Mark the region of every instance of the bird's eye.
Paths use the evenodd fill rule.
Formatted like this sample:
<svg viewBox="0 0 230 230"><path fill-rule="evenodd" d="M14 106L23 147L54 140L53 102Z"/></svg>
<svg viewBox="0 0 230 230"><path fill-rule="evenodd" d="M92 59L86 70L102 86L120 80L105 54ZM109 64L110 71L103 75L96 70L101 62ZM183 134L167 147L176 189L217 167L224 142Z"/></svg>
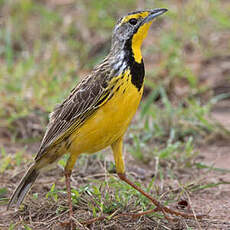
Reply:
<svg viewBox="0 0 230 230"><path fill-rule="evenodd" d="M129 21L130 24L132 25L136 25L137 23L137 19L135 18L131 18Z"/></svg>

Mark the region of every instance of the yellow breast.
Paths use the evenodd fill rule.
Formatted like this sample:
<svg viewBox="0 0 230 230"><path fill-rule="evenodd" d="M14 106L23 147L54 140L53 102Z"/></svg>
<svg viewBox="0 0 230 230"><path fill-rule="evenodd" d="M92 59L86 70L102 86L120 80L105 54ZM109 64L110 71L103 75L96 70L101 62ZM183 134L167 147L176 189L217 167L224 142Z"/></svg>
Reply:
<svg viewBox="0 0 230 230"><path fill-rule="evenodd" d="M116 140L123 135L127 129L129 124L137 109L141 99L143 90L143 86L139 91L131 82L131 77L129 70L122 74L125 76L118 76L118 80L115 87L113 89L113 96L102 106L96 111L94 115L87 120L70 138L72 143L69 151L73 154L88 153L93 153L98 151L112 144Z"/></svg>

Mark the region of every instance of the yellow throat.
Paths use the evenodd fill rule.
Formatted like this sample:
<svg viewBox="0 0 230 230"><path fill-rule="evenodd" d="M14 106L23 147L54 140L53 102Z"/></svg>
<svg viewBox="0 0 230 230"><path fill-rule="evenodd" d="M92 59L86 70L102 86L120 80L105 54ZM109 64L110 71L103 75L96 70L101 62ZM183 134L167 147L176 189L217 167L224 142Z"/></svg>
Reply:
<svg viewBox="0 0 230 230"><path fill-rule="evenodd" d="M136 34L133 35L132 42L132 49L135 61L138 63L141 63L142 57L141 50L141 46L148 33L149 27L151 26L152 22L148 22L148 23L143 24L139 29Z"/></svg>

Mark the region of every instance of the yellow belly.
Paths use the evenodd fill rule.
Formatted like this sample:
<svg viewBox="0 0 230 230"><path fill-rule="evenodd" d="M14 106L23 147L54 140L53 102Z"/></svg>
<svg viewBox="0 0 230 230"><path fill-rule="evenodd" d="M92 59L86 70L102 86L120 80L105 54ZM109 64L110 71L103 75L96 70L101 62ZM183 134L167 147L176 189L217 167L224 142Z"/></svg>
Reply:
<svg viewBox="0 0 230 230"><path fill-rule="evenodd" d="M75 133L71 135L70 139L72 144L69 149L71 154L90 153L96 152L110 145L120 137L123 136L128 127L128 126L138 107L140 100L142 96L143 88L139 91L137 89L131 82L131 77L128 70L124 77L119 80L115 88L113 97L109 100L95 112L95 114L86 121ZM116 90L119 86L119 88L116 92Z"/></svg>

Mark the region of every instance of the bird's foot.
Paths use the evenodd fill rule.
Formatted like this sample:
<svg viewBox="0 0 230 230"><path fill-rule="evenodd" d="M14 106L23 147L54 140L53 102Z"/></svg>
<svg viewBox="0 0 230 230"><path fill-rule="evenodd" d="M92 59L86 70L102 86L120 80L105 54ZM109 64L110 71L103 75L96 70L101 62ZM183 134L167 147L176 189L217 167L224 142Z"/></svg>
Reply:
<svg viewBox="0 0 230 230"><path fill-rule="evenodd" d="M139 187L129 180L124 173L122 174L120 174L118 173L119 178L124 181L142 194L150 200L156 207L155 209L146 211L141 213L134 214L134 215L139 216L155 212L162 212L167 220L172 221L173 219L166 214L168 214L176 216L180 216L186 218L201 219L207 215L197 215L194 213L186 213L175 210L162 205L161 203L148 194Z"/></svg>
<svg viewBox="0 0 230 230"><path fill-rule="evenodd" d="M207 215L203 214L195 214L194 212L192 213L181 212L177 210L169 208L170 207L163 206L159 206L161 207L157 207L158 210L163 212L163 213L165 216L167 212L169 214L171 215L180 216L187 219L201 219Z"/></svg>
<svg viewBox="0 0 230 230"><path fill-rule="evenodd" d="M177 219L170 217L168 214L176 216L180 216L187 219L201 219L207 215L191 213L187 213L178 211L167 207L162 205L161 205L153 209L137 213L131 213L123 214L121 215L127 216L131 216L133 218L137 218L144 215L151 214L155 212L161 212L163 213L165 218L170 222L177 220Z"/></svg>

